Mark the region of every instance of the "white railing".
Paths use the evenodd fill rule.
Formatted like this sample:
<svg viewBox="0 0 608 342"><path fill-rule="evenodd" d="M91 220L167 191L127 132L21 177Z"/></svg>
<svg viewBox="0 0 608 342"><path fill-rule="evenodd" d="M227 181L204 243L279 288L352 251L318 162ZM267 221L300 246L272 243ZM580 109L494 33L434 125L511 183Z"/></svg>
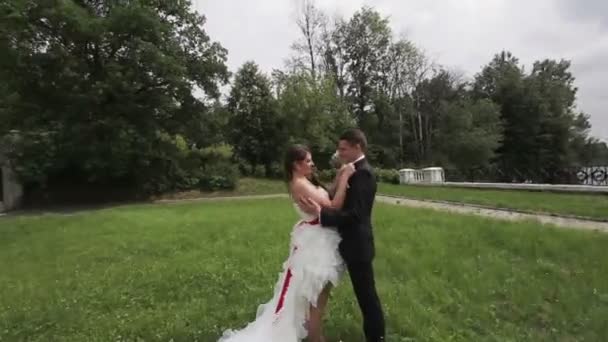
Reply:
<svg viewBox="0 0 608 342"><path fill-rule="evenodd" d="M585 185L585 184L574 185L554 184L509 183L492 183L470 182L446 182L444 171L441 167L430 167L422 169L403 169L399 170L399 176L400 184L410 184L431 185L447 187L487 189L501 189L518 190L541 191L571 192L590 193L597 193L608 194L608 186ZM592 174L593 172L588 173L596 178L603 175Z"/></svg>
<svg viewBox="0 0 608 342"><path fill-rule="evenodd" d="M423 171L421 170L414 170L413 177L413 182L417 183L421 183L425 181L425 175Z"/></svg>
<svg viewBox="0 0 608 342"><path fill-rule="evenodd" d="M403 169L399 170L400 184L413 184L422 183L431 184L442 183L445 181L445 177L444 170L439 167L431 167L423 169Z"/></svg>

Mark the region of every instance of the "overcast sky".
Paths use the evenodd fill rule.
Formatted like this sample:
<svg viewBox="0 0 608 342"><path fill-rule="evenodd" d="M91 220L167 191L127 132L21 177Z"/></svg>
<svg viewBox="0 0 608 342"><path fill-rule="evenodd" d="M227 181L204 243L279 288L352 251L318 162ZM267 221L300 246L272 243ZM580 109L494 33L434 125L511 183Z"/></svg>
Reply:
<svg viewBox="0 0 608 342"><path fill-rule="evenodd" d="M449 68L462 71L466 76L471 77L490 61L494 54L504 49L511 51L529 69L533 61L544 58L569 59L573 64L572 70L577 81L579 108L591 115L592 133L596 136L608 141L608 92L605 88L608 84L608 0L370 0L317 0L317 5L329 14L350 17L353 12L365 5L372 6L389 18L393 31L398 35L404 35L426 51L435 61ZM254 60L267 72L284 65L284 61L290 54L290 44L299 37L293 19L296 0L193 0L195 8L207 17L206 30L213 40L219 41L229 51L228 62L231 71L235 71L245 61Z"/></svg>

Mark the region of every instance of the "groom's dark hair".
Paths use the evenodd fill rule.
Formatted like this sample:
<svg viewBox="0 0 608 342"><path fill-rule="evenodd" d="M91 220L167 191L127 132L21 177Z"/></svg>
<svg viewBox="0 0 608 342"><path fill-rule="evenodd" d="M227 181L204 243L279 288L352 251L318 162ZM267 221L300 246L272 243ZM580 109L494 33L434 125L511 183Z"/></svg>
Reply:
<svg viewBox="0 0 608 342"><path fill-rule="evenodd" d="M354 128L346 131L340 136L339 140L344 140L348 142L349 144L353 146L358 144L361 148L363 152L366 152L367 148L367 140L365 134L359 129Z"/></svg>

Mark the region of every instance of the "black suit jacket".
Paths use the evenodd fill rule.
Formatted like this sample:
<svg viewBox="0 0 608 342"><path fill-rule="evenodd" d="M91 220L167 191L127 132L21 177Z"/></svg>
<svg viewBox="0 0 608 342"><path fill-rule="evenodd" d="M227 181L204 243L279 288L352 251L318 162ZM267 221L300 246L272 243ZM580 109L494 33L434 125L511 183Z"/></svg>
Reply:
<svg viewBox="0 0 608 342"><path fill-rule="evenodd" d="M377 187L375 177L371 166L365 158L355 163L356 171L351 177L348 182L349 186L342 209L339 210L335 209L323 208L320 217L322 225L327 226L337 227L342 239L339 247L341 255L347 263L353 261L368 261L372 260L375 254L374 240L372 230L371 218Z"/></svg>

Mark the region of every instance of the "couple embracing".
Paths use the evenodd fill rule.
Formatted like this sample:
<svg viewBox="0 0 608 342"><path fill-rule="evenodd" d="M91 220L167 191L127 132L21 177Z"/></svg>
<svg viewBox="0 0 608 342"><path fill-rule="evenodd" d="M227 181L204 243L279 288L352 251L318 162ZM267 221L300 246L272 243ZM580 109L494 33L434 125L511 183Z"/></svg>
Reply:
<svg viewBox="0 0 608 342"><path fill-rule="evenodd" d="M342 164L330 189L326 190L313 176L314 165L310 151L306 147L297 145L290 148L285 155L285 170L294 207L302 219L295 224L291 233L290 252L281 272L271 300L259 306L255 320L242 329L226 331L219 342L299 342L305 338L311 342L325 342L322 331L322 319L331 288L337 284L344 270L348 271L363 318L363 328L367 342L384 341L385 329L384 317L380 301L376 290L372 262L375 252L371 221L372 212L376 191L376 182L372 168L365 156L367 141L363 132L357 129L350 129L340 136L337 153Z"/></svg>

